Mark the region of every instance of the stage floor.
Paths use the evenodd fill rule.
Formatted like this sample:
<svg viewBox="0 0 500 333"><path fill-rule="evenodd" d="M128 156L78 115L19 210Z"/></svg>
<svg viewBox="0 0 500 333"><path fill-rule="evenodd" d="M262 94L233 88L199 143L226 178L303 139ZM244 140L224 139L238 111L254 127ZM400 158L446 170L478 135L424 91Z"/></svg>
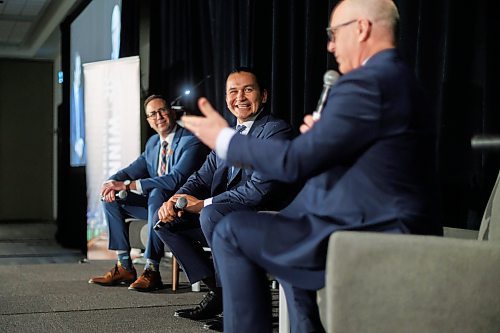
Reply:
<svg viewBox="0 0 500 333"><path fill-rule="evenodd" d="M171 292L170 259L163 260L160 269L165 289L150 293L142 293L128 290L126 286L105 287L87 283L90 276L101 275L114 266L114 260L84 260L80 251L61 248L54 239L55 225L43 223L20 224L14 223L0 223L0 327L2 332L169 332L213 332L203 329L203 322L187 320L173 316L175 310L196 305L202 298L206 290L202 287L201 292L192 292L191 287L182 272L180 287L176 292ZM273 304L277 310L277 291L273 291ZM137 265L138 272L143 269L143 265Z"/></svg>

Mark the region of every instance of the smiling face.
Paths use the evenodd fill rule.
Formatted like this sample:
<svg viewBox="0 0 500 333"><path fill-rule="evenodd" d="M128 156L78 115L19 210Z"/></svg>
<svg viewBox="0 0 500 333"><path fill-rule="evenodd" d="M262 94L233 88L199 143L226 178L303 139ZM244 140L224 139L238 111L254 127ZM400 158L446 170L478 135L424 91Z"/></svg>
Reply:
<svg viewBox="0 0 500 333"><path fill-rule="evenodd" d="M226 102L228 108L237 119L239 124L246 121L251 117L258 113L263 103L267 102L267 91L265 90L261 91L254 74L247 72L241 71L232 73L228 77L226 83Z"/></svg>
<svg viewBox="0 0 500 333"><path fill-rule="evenodd" d="M162 138L166 138L167 135L172 131L175 126L175 115L174 111L168 109L164 100L157 98L151 100L146 106L146 114L147 120L151 128L155 130Z"/></svg>

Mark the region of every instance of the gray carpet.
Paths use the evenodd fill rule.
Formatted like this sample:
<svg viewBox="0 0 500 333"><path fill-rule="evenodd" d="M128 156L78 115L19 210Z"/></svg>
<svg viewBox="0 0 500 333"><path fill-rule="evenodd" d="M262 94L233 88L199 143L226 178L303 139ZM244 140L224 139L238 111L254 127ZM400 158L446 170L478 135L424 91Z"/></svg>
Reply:
<svg viewBox="0 0 500 333"><path fill-rule="evenodd" d="M169 287L152 293L144 293L129 291L126 286L104 287L87 283L90 276L102 274L114 265L112 261L100 261L81 264L62 263L15 265L0 265L0 326L4 332L122 332L126 331L143 332L156 332L160 331L175 332L208 332L201 328L203 323L173 317L175 309L193 306L200 301L204 293L191 292L189 287L185 282L178 291L172 292ZM162 267L163 282L169 282L167 271Z"/></svg>
<svg viewBox="0 0 500 333"><path fill-rule="evenodd" d="M142 293L128 290L126 286L105 287L87 283L89 277L103 274L113 267L114 261L94 261L81 263L82 255L77 251L60 247L54 240L55 226L51 224L37 223L28 224L0 223L0 332L206 332L214 332L202 329L203 322L194 321L173 317L174 311L181 308L192 307L201 300L206 291L203 287L201 292L192 292L190 286L182 273L180 287L176 292L172 292L170 286L171 281L169 260L164 260L160 268L165 289L150 293ZM277 292L273 291L275 310L277 310ZM138 271L142 270L143 266L137 266Z"/></svg>

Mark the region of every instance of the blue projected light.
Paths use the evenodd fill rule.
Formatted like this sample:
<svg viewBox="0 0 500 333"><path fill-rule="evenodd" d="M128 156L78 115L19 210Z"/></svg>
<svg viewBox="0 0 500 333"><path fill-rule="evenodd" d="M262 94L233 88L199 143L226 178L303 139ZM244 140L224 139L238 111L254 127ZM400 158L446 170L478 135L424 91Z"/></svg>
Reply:
<svg viewBox="0 0 500 333"><path fill-rule="evenodd" d="M185 90L184 94L187 95L189 95L191 92L189 89L187 90Z"/></svg>

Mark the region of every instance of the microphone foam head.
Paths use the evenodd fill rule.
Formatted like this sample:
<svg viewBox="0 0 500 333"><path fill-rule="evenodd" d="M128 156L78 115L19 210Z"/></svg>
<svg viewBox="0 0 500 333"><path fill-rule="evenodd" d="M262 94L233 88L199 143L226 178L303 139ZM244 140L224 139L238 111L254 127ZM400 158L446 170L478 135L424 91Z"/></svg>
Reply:
<svg viewBox="0 0 500 333"><path fill-rule="evenodd" d="M117 196L118 198L123 200L124 199L126 198L128 194L126 190L122 190L118 192Z"/></svg>
<svg viewBox="0 0 500 333"><path fill-rule="evenodd" d="M179 209L184 209L187 205L188 202L186 198L184 197L179 197L176 202L175 207Z"/></svg>
<svg viewBox="0 0 500 333"><path fill-rule="evenodd" d="M323 81L325 85L330 86L332 86L339 78L339 73L334 70L330 70L326 71L323 77Z"/></svg>

